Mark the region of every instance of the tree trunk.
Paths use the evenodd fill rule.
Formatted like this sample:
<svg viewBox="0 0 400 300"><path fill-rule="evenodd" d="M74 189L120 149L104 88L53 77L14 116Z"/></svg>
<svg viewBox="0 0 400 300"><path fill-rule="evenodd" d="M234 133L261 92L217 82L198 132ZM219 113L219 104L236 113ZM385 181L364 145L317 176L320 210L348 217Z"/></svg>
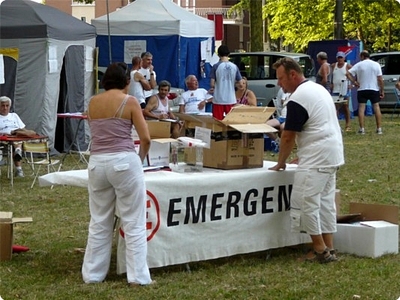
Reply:
<svg viewBox="0 0 400 300"><path fill-rule="evenodd" d="M254 1L250 1L250 10L249 8L250 16L250 51L263 51L263 35L262 12L262 0L252 0Z"/></svg>

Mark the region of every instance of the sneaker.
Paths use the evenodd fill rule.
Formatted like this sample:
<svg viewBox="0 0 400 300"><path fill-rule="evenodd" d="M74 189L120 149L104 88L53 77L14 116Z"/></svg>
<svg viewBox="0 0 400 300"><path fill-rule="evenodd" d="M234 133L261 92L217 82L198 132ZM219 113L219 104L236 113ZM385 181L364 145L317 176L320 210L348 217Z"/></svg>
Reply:
<svg viewBox="0 0 400 300"><path fill-rule="evenodd" d="M22 152L21 148L16 148L14 151L14 159L15 161L19 161L22 160Z"/></svg>
<svg viewBox="0 0 400 300"><path fill-rule="evenodd" d="M358 131L358 134L360 134L364 135L365 133L365 132L364 128L360 128Z"/></svg>
<svg viewBox="0 0 400 300"><path fill-rule="evenodd" d="M376 131L376 133L380 135L383 134L381 127L380 129L379 127Z"/></svg>
<svg viewBox="0 0 400 300"><path fill-rule="evenodd" d="M15 176L16 177L24 177L24 174L22 169L16 169Z"/></svg>

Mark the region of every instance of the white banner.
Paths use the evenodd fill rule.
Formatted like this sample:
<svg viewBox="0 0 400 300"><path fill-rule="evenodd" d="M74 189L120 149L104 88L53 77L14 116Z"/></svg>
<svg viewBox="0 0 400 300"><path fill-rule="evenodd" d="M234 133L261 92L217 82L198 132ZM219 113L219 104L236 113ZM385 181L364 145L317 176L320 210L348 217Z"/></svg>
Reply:
<svg viewBox="0 0 400 300"><path fill-rule="evenodd" d="M292 187L295 165L289 165L285 171L268 171L268 167L273 166L275 162L264 162L264 168L241 170L218 170L206 169L201 173L178 173L166 171L146 172L147 202L148 263L150 268L179 264L259 251L310 242L309 235L290 233L289 199ZM63 184L73 184L73 177L77 178L76 182L81 186L87 183L87 170L51 173L40 177L40 185ZM125 260L124 241L119 239L117 273L125 273Z"/></svg>

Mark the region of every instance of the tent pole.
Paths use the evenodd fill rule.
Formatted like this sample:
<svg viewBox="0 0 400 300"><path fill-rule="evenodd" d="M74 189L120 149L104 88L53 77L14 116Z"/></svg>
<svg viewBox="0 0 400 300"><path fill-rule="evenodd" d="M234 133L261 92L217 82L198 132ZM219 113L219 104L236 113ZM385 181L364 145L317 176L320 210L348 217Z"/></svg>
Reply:
<svg viewBox="0 0 400 300"><path fill-rule="evenodd" d="M109 64L113 63L112 62L111 44L110 28L109 15L109 2L110 1L106 0L107 19L108 36L109 55Z"/></svg>

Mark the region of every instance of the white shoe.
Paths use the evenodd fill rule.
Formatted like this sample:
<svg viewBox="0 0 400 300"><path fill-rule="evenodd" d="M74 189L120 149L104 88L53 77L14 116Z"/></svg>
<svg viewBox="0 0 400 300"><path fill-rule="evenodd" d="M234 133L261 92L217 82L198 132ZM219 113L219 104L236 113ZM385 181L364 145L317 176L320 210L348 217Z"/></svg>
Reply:
<svg viewBox="0 0 400 300"><path fill-rule="evenodd" d="M360 134L364 135L365 133L365 132L364 128L360 128L358 131L358 134Z"/></svg>
<svg viewBox="0 0 400 300"><path fill-rule="evenodd" d="M16 169L15 176L16 177L24 177L24 174L22 169Z"/></svg>
<svg viewBox="0 0 400 300"><path fill-rule="evenodd" d="M383 133L381 128L378 128L376 131L377 134L382 135Z"/></svg>

